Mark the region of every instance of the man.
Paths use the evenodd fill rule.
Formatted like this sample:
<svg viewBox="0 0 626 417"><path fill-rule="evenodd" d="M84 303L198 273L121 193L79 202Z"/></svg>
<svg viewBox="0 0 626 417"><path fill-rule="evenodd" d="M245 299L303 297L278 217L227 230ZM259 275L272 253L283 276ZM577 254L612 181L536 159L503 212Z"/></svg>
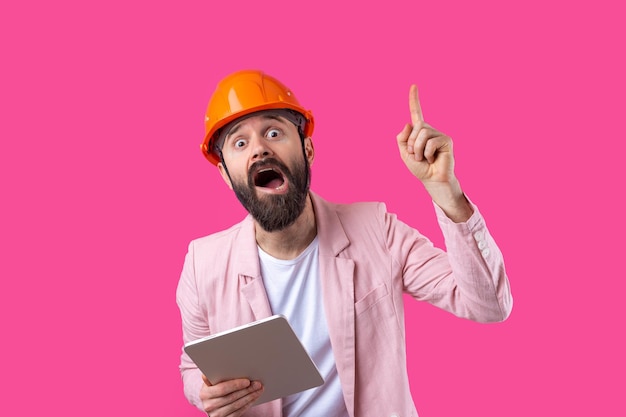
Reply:
<svg viewBox="0 0 626 417"><path fill-rule="evenodd" d="M309 190L310 168L315 156L312 135L314 123L312 113L304 109L287 86L260 71L240 71L226 77L218 85L208 105L202 151L251 215L229 229L191 242L177 291L177 301L182 313L184 343L275 314L285 314L326 380L321 387L254 407L264 387L257 381L238 379L212 385L183 352L180 368L188 400L212 417L231 416L417 416L410 392L406 367L403 302L404 292L468 319L483 322L503 321L510 315L512 300L501 254L475 205L467 200L455 175L451 139L424 122L415 85L410 88L409 101L412 124L407 124L397 136L400 154L408 169L420 180L434 201L436 214L446 241L447 253L433 246L428 239L387 212L383 203L331 204Z"/></svg>

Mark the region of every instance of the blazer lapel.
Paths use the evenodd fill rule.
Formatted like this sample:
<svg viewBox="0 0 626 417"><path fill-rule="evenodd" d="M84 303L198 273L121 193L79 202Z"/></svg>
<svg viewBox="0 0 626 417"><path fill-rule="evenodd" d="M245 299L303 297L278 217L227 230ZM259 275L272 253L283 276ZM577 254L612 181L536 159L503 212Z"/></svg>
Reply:
<svg viewBox="0 0 626 417"><path fill-rule="evenodd" d="M242 295L247 301L252 311L255 320L257 320L271 316L272 313L266 291L263 284L263 280L259 277L251 277L244 275L240 275L240 281L245 282L240 291Z"/></svg>
<svg viewBox="0 0 626 417"><path fill-rule="evenodd" d="M259 320L271 316L272 312L261 275L258 252L255 236L254 222L249 214L242 223L240 234L237 238L239 243L235 261L235 265L238 265L239 274L238 274L240 293L250 306L253 316L252 320Z"/></svg>
<svg viewBox="0 0 626 417"><path fill-rule="evenodd" d="M340 379L344 388L344 396L350 415L354 415L355 389L356 340L355 335L354 286L354 273L355 265L352 259L337 257L350 243L345 233L337 214L332 205L311 192L318 227L320 276L323 296L324 308L327 319L330 338Z"/></svg>

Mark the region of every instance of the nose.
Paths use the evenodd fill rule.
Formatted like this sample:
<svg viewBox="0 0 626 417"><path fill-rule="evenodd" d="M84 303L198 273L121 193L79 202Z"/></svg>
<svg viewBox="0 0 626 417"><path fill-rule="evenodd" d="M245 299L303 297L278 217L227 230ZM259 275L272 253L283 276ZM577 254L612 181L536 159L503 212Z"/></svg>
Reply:
<svg viewBox="0 0 626 417"><path fill-rule="evenodd" d="M272 150L269 146L268 142L262 135L255 134L251 139L250 147L252 158L253 160L262 159L273 154Z"/></svg>

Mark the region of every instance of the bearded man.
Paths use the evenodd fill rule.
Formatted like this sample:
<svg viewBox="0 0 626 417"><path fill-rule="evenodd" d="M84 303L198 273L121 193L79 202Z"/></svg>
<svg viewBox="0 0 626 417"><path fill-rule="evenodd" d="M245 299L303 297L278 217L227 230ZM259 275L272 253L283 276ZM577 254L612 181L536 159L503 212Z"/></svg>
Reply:
<svg viewBox="0 0 626 417"><path fill-rule="evenodd" d="M383 203L332 204L310 190L310 168L315 156L312 135L314 123L312 113L301 106L290 89L278 80L259 71L239 71L221 80L210 100L205 120L206 136L200 148L249 213L243 221L226 230L190 242L177 291L185 343L277 314L285 315L326 381L320 387L254 406L263 391L262 382L241 378L213 384L204 377L190 358L183 352L180 367L188 401L210 416L322 416L345 417L418 416L410 392L406 361L403 294L446 310L458 316L480 322L504 321L511 312L512 300L502 256L476 206L465 195L455 174L451 138L425 123L415 85L409 90L409 107L412 123L404 125L396 140L403 162L428 191L446 241L447 251L434 247L426 237L388 213Z"/></svg>

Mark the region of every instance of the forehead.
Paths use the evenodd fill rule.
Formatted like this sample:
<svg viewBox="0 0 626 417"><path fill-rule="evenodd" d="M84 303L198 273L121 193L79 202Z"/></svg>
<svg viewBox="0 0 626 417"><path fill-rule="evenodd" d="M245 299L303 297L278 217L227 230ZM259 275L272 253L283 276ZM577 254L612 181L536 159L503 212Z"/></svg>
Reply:
<svg viewBox="0 0 626 417"><path fill-rule="evenodd" d="M260 121L277 121L283 123L288 123L288 119L283 116L277 112L269 111L265 111L251 114L235 120L224 127L225 137L233 133L244 125Z"/></svg>
<svg viewBox="0 0 626 417"><path fill-rule="evenodd" d="M275 110L265 110L253 113L250 114L237 119L229 123L220 129L219 135L216 141L216 146L221 147L227 138L237 132L241 128L250 122L261 121L272 121L280 123L289 127L292 123L296 129L296 123L290 119L290 114L284 110L280 109Z"/></svg>
<svg viewBox="0 0 626 417"><path fill-rule="evenodd" d="M276 121L282 123L288 123L288 120L277 114L268 113L264 114L259 114L243 117L232 122L225 126L224 130L227 136L240 129L242 127L246 125L251 124L258 122L271 121Z"/></svg>

